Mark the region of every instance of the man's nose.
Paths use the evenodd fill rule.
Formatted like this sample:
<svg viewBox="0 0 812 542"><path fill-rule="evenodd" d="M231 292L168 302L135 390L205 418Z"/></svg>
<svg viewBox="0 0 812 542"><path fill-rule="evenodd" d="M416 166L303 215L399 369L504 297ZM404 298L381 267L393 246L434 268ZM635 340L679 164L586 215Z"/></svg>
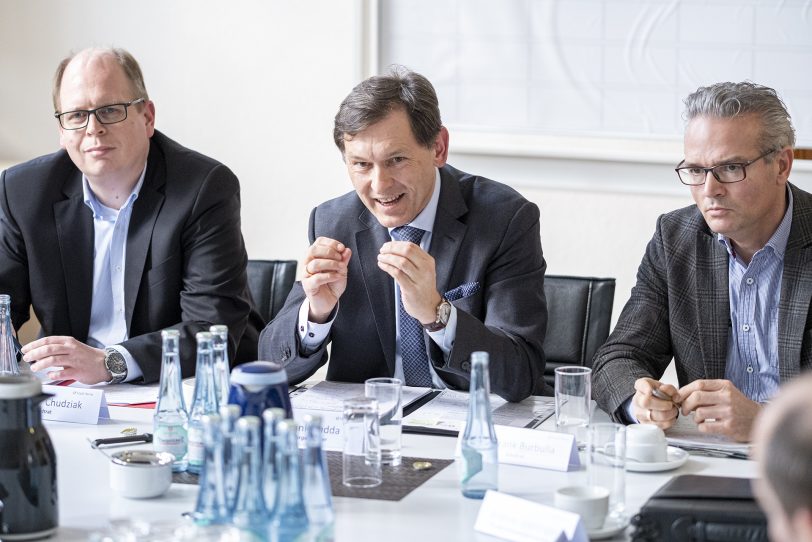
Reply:
<svg viewBox="0 0 812 542"><path fill-rule="evenodd" d="M105 125L99 121L95 113L89 115L88 122L86 129L86 135L94 135L104 133L106 130L106 125Z"/></svg>
<svg viewBox="0 0 812 542"><path fill-rule="evenodd" d="M713 172L709 170L705 174L705 182L703 186L703 191L706 196L715 196L720 195L725 192L725 188L724 183L720 182L713 173Z"/></svg>

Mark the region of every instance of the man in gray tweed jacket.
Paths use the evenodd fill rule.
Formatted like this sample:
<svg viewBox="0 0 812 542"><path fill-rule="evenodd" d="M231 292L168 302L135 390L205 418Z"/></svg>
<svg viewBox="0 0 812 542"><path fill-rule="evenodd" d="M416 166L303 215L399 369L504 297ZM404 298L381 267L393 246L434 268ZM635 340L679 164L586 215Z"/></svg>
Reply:
<svg viewBox="0 0 812 542"><path fill-rule="evenodd" d="M788 183L793 160L794 130L785 107L773 89L751 83L719 83L699 89L686 98L684 158L676 170L681 183L688 185L696 204L661 216L638 271L637 282L611 336L594 356L593 390L599 406L624 423L653 423L664 429L673 426L679 414L693 416L701 432L725 435L739 441L748 441L753 420L760 409L777 391L780 384L812 366L812 318L809 313L812 288L812 195ZM658 382L673 357L680 388Z"/></svg>

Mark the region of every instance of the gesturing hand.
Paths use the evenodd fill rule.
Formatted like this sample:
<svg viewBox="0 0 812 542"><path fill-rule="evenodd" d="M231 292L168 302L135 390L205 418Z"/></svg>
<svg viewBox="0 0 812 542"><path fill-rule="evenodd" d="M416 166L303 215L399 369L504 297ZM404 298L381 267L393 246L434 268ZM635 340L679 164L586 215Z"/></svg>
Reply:
<svg viewBox="0 0 812 542"><path fill-rule="evenodd" d="M326 237L319 237L309 248L305 258L305 274L302 280L302 286L310 304L309 320L318 323L325 323L346 288L348 264L352 254L351 250L340 242Z"/></svg>
<svg viewBox="0 0 812 542"><path fill-rule="evenodd" d="M49 336L31 342L22 347L23 359L28 362L32 362L31 371L38 371L54 367L62 367L48 373L49 377L55 380L73 379L85 384L95 384L109 381L111 376L104 364L105 354L104 350L89 346L69 336Z"/></svg>
<svg viewBox="0 0 812 542"><path fill-rule="evenodd" d="M635 381L635 394L632 399L633 413L640 423L652 423L664 430L669 428L675 424L678 416L678 390L669 384L664 384L651 378L641 378ZM661 395L670 396L671 400L658 398L653 394L656 389Z"/></svg>
<svg viewBox="0 0 812 542"><path fill-rule="evenodd" d="M749 441L752 424L761 406L748 398L728 380L697 380L681 388L679 394L684 416L692 412L700 432L712 434L720 434L742 442Z"/></svg>
<svg viewBox="0 0 812 542"><path fill-rule="evenodd" d="M407 241L392 241L386 243L382 246L378 256L378 266L397 281L400 288L400 294L406 312L423 324L434 322L436 318L436 309L442 299L436 287L435 259L415 244Z"/></svg>

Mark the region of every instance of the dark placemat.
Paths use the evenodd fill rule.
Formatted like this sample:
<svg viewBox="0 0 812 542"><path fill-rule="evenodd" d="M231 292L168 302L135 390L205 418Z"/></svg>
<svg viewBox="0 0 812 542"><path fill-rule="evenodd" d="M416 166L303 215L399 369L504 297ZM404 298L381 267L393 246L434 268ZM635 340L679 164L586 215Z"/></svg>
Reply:
<svg viewBox="0 0 812 542"><path fill-rule="evenodd" d="M343 465L341 452L327 452L327 459L331 485L331 493L335 496L395 501L400 500L453 462L453 460L427 458L403 457L401 465L397 467L382 466L383 483L375 488L349 488L343 485L342 480ZM173 473L173 483L190 484L198 484L198 475L187 472ZM428 461L433 466L426 470L415 470L412 466L415 461Z"/></svg>
<svg viewBox="0 0 812 542"><path fill-rule="evenodd" d="M341 452L328 452L327 457L332 493L335 496L394 501L400 500L453 462L452 460L429 458L403 457L401 465L396 467L382 466L382 484L373 488L349 488L343 485L342 480L343 465ZM428 461L433 466L426 470L415 470L412 466L415 461Z"/></svg>

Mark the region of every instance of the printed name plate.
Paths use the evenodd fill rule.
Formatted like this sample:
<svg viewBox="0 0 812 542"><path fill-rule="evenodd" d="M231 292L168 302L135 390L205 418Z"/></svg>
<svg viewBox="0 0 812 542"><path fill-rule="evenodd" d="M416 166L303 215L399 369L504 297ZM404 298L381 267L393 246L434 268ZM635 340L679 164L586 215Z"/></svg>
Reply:
<svg viewBox="0 0 812 542"><path fill-rule="evenodd" d="M343 424L343 413L339 411L309 410L302 409L294 409L294 418L297 424L297 440L300 448L304 448L306 444L306 438L303 418L305 414L317 415L322 417L323 449L329 451L343 451L344 447Z"/></svg>
<svg viewBox="0 0 812 542"><path fill-rule="evenodd" d="M575 439L573 434L512 427L500 425L494 425L498 442L498 459L500 463L517 465L561 471L566 471L581 467ZM460 431L457 442L456 453L457 458L461 456L461 444L464 431L464 426Z"/></svg>
<svg viewBox="0 0 812 542"><path fill-rule="evenodd" d="M480 508L474 528L476 531L514 542L588 542L588 538L579 515L569 512L496 491L488 491Z"/></svg>
<svg viewBox="0 0 812 542"><path fill-rule="evenodd" d="M43 393L53 394L50 398L41 403L41 411L43 420L91 424L97 424L100 418L109 418L109 412L103 389L97 388L71 387L67 386L42 385Z"/></svg>

